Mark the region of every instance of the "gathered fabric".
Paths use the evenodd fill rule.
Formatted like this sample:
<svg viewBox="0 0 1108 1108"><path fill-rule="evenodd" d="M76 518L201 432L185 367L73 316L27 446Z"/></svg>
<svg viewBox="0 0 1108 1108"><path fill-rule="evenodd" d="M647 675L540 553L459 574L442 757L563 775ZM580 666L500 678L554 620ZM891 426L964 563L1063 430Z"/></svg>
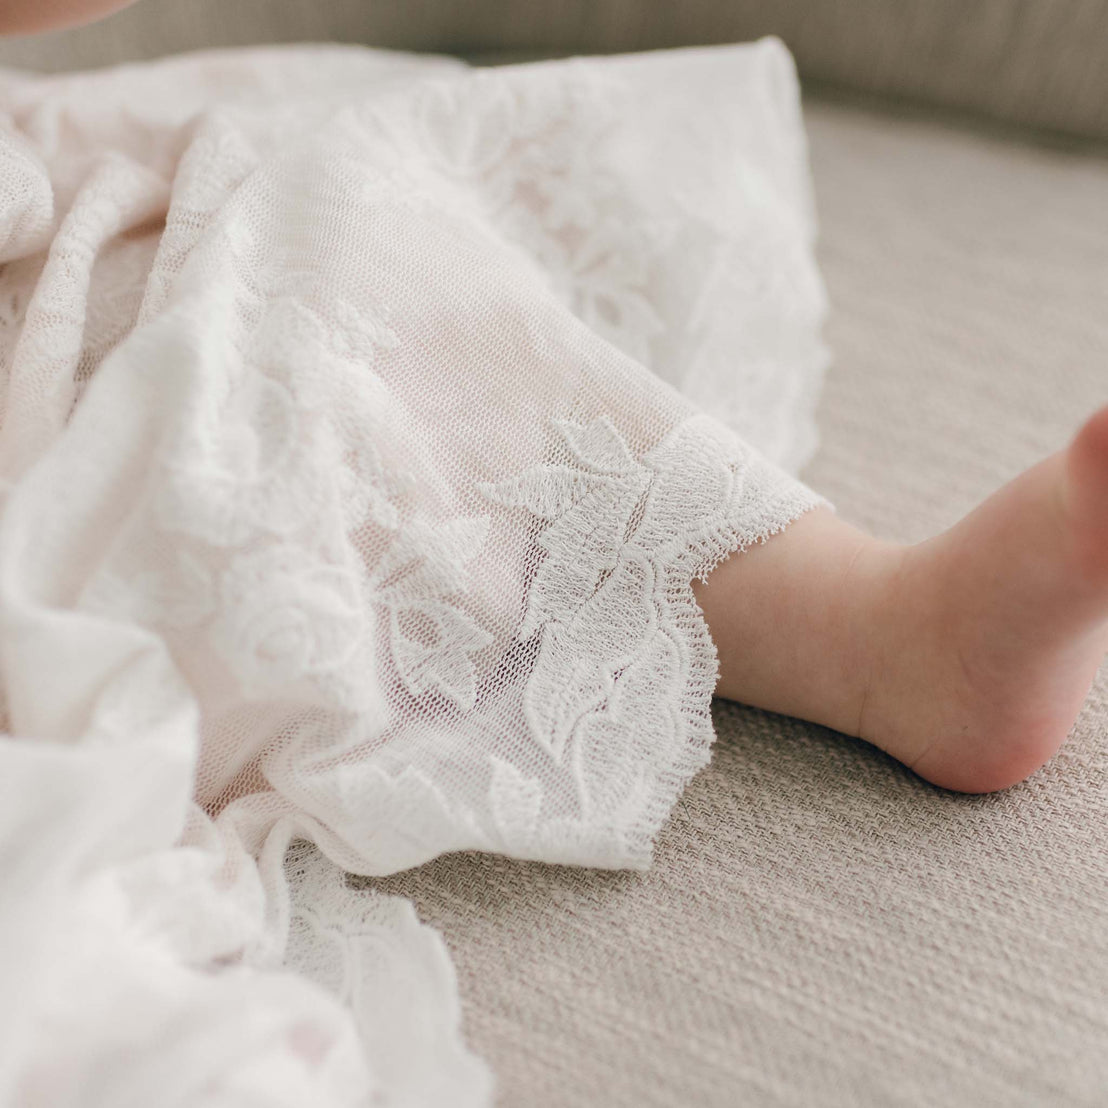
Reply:
<svg viewBox="0 0 1108 1108"><path fill-rule="evenodd" d="M0 747L0 982L15 1002L0 1006L0 1103L38 1106L490 1105L494 1078L463 1041L456 981L444 944L404 900L349 886L345 874L386 875L458 849L575 865L642 868L678 793L709 756L716 655L689 583L822 501L792 475L815 447L813 411L826 357L818 335L825 299L812 257L814 222L796 78L785 48L771 39L754 44L472 70L455 61L328 45L213 52L61 77L0 70L0 656L5 720Z"/></svg>

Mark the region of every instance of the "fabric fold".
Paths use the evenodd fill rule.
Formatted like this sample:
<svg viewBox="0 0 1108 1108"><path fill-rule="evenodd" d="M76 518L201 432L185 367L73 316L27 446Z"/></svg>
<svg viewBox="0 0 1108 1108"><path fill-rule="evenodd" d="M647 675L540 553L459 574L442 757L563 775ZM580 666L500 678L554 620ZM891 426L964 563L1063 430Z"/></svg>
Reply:
<svg viewBox="0 0 1108 1108"><path fill-rule="evenodd" d="M689 584L723 558L776 532L821 500L789 474L814 445L812 411L825 356L818 334L825 301L811 255L814 228L795 78L785 49L770 40L746 46L469 71L453 63L326 46L223 52L58 79L3 74L3 104L19 133L18 173L53 182L54 239L8 233L27 250L0 273L5 405L0 440L7 494L0 519L0 654L9 719L0 772L17 774L0 855L17 857L51 825L60 843L93 836L8 875L45 915L65 911L71 942L27 931L34 914L8 919L44 960L17 967L43 1032L5 1045L4 1072L16 1103L134 1104L188 1070L173 1103L359 1103L374 1090L398 1104L487 1104L492 1079L461 1041L456 986L444 947L401 901L347 888L341 872L383 876L453 850L480 849L551 862L641 868L678 792L709 756L716 656ZM52 208L35 192L20 227L38 226ZM95 1016L107 985L114 1028Z"/></svg>

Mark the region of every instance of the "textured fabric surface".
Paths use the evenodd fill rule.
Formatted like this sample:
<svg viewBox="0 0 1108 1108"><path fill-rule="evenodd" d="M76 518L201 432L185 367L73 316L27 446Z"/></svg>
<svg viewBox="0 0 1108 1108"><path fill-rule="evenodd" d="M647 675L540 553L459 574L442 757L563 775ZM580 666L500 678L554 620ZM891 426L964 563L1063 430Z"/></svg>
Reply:
<svg viewBox="0 0 1108 1108"><path fill-rule="evenodd" d="M864 1106L1103 1105L1108 1081L1108 683L1103 672L1067 746L1028 782L991 797L965 797L931 787L873 748L809 725L726 704L717 705L718 738L711 765L684 793L647 874L592 872L458 854L382 884L413 899L422 918L442 930L460 975L468 1039L499 1074L502 1106ZM828 336L835 356L821 412L823 447L805 474L848 517L893 538L915 540L945 525L1011 475L1063 443L1084 413L1107 400L1108 164L990 142L929 125L810 105L807 113L823 239L821 257L833 304Z"/></svg>
<svg viewBox="0 0 1108 1108"><path fill-rule="evenodd" d="M539 54L600 53L747 40L768 34L780 35L796 56L802 77L854 89L971 110L1008 121L1108 139L1108 0L680 0L565 0L539 4L526 0L326 0L320 3L295 3L284 0L143 0L134 8L90 28L0 44L0 63L50 69L79 68L219 45L249 45L259 41L340 40L401 49L479 55L527 52Z"/></svg>
<svg viewBox="0 0 1108 1108"><path fill-rule="evenodd" d="M810 182L795 70L779 40L474 70L456 62L335 45L210 52L67 76L0 71L0 682L0 994L21 999L0 1009L0 1102L35 1108L223 1105L422 1106L488 1104L489 1074L458 1039L456 985L443 946L402 901L348 890L341 871L382 876L466 848L549 862L642 869L677 796L709 758L717 658L690 584L723 558L775 533L821 500L789 474L815 446L812 415L827 355L818 335L827 299L814 264Z"/></svg>

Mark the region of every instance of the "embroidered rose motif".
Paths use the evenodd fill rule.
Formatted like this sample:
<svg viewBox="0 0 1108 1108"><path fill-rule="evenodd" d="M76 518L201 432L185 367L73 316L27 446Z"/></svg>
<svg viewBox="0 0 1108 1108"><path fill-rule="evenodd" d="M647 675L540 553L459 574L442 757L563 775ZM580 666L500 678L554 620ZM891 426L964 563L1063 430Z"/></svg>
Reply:
<svg viewBox="0 0 1108 1108"><path fill-rule="evenodd" d="M246 695L288 694L298 683L337 673L350 663L361 645L371 638L372 616L362 598L359 577L352 569L324 564L295 548L283 545L236 557L221 579L219 613L210 630L211 642L227 662ZM366 677L373 672L367 666L361 676Z"/></svg>
<svg viewBox="0 0 1108 1108"><path fill-rule="evenodd" d="M387 311L375 304L359 306L328 293L314 275L302 275L295 281L286 273L280 282L295 286L314 300L326 301L329 323L299 298L283 293L274 297L254 339L253 359L294 398L299 410L312 416L308 425L329 436L332 453L327 457L326 478L341 505L347 530L367 522L391 533L400 527L394 501L401 491L395 477L381 459L378 443L388 440L387 430L396 420L396 402L375 370L378 361L397 346L397 336L386 324Z"/></svg>
<svg viewBox="0 0 1108 1108"><path fill-rule="evenodd" d="M213 545L229 547L243 544L258 533L287 534L317 513L320 502L326 449L284 385L247 366L226 387L203 396L195 417L183 426L178 444L166 464L166 480L159 493L157 508L162 527L198 537Z"/></svg>

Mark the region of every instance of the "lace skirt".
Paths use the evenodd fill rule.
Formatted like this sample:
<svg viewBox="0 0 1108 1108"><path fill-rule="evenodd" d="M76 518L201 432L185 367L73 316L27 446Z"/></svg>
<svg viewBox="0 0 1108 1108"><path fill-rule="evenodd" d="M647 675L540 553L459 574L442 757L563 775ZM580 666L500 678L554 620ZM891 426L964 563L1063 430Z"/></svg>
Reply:
<svg viewBox="0 0 1108 1108"><path fill-rule="evenodd" d="M825 302L811 252L814 225L795 75L783 46L759 44L470 71L458 63L334 46L216 52L62 78L0 73L0 260L0 651L6 719L0 754L0 982L22 1005L0 1005L0 1101L24 1104L363 1104L373 1092L403 1105L489 1103L491 1076L460 1038L455 980L444 947L403 901L345 887L343 871L380 876L464 848L582 866L643 867L675 797L709 755L716 656L689 585L724 557L777 531L820 500L791 475L814 447L812 412L825 358L818 333Z"/></svg>

